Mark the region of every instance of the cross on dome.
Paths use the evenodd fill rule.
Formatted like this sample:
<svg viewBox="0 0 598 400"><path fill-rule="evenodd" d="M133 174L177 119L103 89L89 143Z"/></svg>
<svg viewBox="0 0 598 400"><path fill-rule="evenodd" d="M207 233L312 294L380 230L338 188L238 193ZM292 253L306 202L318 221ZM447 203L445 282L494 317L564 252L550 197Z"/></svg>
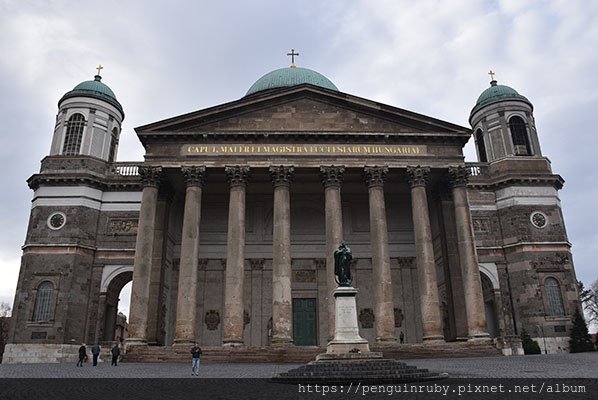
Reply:
<svg viewBox="0 0 598 400"><path fill-rule="evenodd" d="M295 51L293 48L290 53L287 53L287 56L291 56L292 57L292 61L291 68L295 68L296 66L294 62L294 60L295 56L299 56L299 53L295 53Z"/></svg>

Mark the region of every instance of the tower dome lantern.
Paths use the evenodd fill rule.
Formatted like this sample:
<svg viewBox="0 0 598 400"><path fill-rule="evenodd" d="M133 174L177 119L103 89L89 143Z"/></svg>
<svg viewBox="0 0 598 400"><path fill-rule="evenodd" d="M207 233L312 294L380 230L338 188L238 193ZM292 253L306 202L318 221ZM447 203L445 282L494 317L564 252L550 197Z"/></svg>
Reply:
<svg viewBox="0 0 598 400"><path fill-rule="evenodd" d="M110 162L115 161L122 122L125 116L123 109L112 89L103 82L100 72L103 67L99 65L93 80L84 81L75 86L72 90L64 94L58 103L59 110L57 116L53 139L50 151L50 156L89 156Z"/></svg>
<svg viewBox="0 0 598 400"><path fill-rule="evenodd" d="M489 162L509 156L542 156L533 115L533 105L528 99L509 86L499 84L494 78L494 73L490 71L491 78L490 87L484 90L478 98L475 105L471 111L469 121L472 126L479 162Z"/></svg>

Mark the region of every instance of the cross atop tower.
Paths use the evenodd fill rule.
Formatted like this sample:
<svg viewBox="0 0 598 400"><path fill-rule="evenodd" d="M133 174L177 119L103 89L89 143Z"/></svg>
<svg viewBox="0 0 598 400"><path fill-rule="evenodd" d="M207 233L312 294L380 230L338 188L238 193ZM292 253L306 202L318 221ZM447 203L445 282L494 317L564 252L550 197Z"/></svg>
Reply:
<svg viewBox="0 0 598 400"><path fill-rule="evenodd" d="M491 79L491 81L492 81L496 80L494 78L495 73L490 69L489 73L487 74L490 75Z"/></svg>
<svg viewBox="0 0 598 400"><path fill-rule="evenodd" d="M96 68L97 70L97 74L99 77L101 70L105 67L103 67L100 65L99 64Z"/></svg>
<svg viewBox="0 0 598 400"><path fill-rule="evenodd" d="M296 66L294 62L294 58L300 54L295 52L293 48L290 53L287 53L287 56L291 56L292 58L292 62L291 66L292 68L296 67Z"/></svg>

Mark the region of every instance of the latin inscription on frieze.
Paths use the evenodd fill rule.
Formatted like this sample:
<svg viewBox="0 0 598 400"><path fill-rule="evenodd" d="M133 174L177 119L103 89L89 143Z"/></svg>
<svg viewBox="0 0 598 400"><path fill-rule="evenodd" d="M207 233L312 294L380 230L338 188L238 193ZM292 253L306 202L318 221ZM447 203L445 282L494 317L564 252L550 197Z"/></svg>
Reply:
<svg viewBox="0 0 598 400"><path fill-rule="evenodd" d="M383 144L379 145L363 144L186 144L181 147L181 155L186 156L271 156L275 155L294 156L304 156L308 155L321 156L395 156L415 156L427 154L427 146L423 145L409 145Z"/></svg>

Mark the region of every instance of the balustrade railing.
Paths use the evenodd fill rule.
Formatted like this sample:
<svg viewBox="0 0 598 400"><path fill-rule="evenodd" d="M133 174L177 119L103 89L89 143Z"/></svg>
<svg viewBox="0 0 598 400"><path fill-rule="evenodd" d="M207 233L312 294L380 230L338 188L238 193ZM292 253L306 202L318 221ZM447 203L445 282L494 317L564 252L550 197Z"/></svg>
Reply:
<svg viewBox="0 0 598 400"><path fill-rule="evenodd" d="M110 172L112 175L123 176L135 176L139 175L138 169L139 167L139 163L133 162L116 162L112 164Z"/></svg>
<svg viewBox="0 0 598 400"><path fill-rule="evenodd" d="M470 162L469 163L465 163L466 167L469 168L470 174L472 177L483 176L488 176L489 172L488 163Z"/></svg>
<svg viewBox="0 0 598 400"><path fill-rule="evenodd" d="M139 167L139 163L133 162L116 162L112 164L110 172L112 175L123 176L135 176L139 175L138 169ZM487 176L489 173L488 163L469 162L464 164L469 168L470 174L472 177L483 176Z"/></svg>

